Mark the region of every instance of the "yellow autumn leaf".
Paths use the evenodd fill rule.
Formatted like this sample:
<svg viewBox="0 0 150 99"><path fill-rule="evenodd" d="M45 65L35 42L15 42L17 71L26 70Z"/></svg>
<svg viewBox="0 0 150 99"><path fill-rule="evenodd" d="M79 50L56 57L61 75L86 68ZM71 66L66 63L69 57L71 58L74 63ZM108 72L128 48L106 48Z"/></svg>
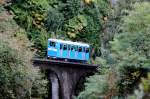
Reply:
<svg viewBox="0 0 150 99"><path fill-rule="evenodd" d="M85 0L83 1L87 4L90 4L96 1L94 0Z"/></svg>
<svg viewBox="0 0 150 99"><path fill-rule="evenodd" d="M71 32L66 33L68 34L70 38L75 38L76 36L76 34Z"/></svg>
<svg viewBox="0 0 150 99"><path fill-rule="evenodd" d="M37 18L38 21L42 21L44 19L40 17Z"/></svg>
<svg viewBox="0 0 150 99"><path fill-rule="evenodd" d="M33 15L36 17L38 17L41 16L37 13Z"/></svg>
<svg viewBox="0 0 150 99"><path fill-rule="evenodd" d="M41 22L37 20L35 22L38 24Z"/></svg>
<svg viewBox="0 0 150 99"><path fill-rule="evenodd" d="M103 20L106 21L109 19L107 17L103 17Z"/></svg>
<svg viewBox="0 0 150 99"><path fill-rule="evenodd" d="M85 0L83 1L87 4L90 4L91 0Z"/></svg>

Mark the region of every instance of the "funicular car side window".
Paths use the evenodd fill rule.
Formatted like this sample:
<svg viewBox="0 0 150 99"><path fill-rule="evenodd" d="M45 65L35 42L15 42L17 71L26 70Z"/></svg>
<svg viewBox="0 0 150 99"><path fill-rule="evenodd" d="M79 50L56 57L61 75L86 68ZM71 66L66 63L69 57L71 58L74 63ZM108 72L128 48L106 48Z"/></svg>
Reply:
<svg viewBox="0 0 150 99"><path fill-rule="evenodd" d="M82 47L79 47L78 51L81 52L82 52Z"/></svg>
<svg viewBox="0 0 150 99"><path fill-rule="evenodd" d="M71 51L75 50L74 49L74 46L71 46Z"/></svg>
<svg viewBox="0 0 150 99"><path fill-rule="evenodd" d="M71 48L71 45L68 45L68 50L72 49Z"/></svg>
<svg viewBox="0 0 150 99"><path fill-rule="evenodd" d="M60 49L64 48L63 47L63 44L60 44Z"/></svg>
<svg viewBox="0 0 150 99"><path fill-rule="evenodd" d="M78 51L78 46L73 47L75 48L75 51Z"/></svg>
<svg viewBox="0 0 150 99"><path fill-rule="evenodd" d="M67 50L67 45L65 43L63 46L63 50Z"/></svg>

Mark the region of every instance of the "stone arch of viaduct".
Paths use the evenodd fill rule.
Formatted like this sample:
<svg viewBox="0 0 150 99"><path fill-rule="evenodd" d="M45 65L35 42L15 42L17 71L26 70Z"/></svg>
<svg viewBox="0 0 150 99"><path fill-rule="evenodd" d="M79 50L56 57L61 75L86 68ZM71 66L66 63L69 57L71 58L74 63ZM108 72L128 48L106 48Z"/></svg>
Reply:
<svg viewBox="0 0 150 99"><path fill-rule="evenodd" d="M79 81L81 77L86 77L86 76L95 72L96 72L98 66L96 65L86 64L78 63L66 62L53 60L41 59L33 59L33 64L34 66L38 66L42 69L47 71L50 83L51 83L51 96L48 97L51 99L72 99L73 95L74 95L77 84Z"/></svg>

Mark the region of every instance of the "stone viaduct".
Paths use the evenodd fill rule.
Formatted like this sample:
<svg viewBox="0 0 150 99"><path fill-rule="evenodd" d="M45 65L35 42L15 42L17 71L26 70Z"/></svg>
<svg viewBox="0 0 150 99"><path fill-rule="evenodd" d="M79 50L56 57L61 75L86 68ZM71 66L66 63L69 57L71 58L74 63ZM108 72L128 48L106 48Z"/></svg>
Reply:
<svg viewBox="0 0 150 99"><path fill-rule="evenodd" d="M85 76L90 75L96 72L98 66L97 65L87 64L78 63L70 62L60 61L56 60L40 59L33 59L33 64L34 66L38 66L43 70L47 71L48 77L51 84L50 92L49 99L73 99L73 95L75 94L75 90L77 86L78 83L82 77L87 77Z"/></svg>

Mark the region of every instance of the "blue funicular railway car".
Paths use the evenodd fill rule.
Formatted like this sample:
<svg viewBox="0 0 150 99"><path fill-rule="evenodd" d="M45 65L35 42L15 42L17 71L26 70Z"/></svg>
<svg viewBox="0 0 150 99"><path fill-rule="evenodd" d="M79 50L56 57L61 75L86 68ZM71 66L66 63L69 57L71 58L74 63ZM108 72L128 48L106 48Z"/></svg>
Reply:
<svg viewBox="0 0 150 99"><path fill-rule="evenodd" d="M90 47L89 44L77 42L68 41L57 39L50 39L52 38L48 39L47 55L48 58L62 59L71 61L75 61L86 62L89 60L89 54L90 50L89 52Z"/></svg>

